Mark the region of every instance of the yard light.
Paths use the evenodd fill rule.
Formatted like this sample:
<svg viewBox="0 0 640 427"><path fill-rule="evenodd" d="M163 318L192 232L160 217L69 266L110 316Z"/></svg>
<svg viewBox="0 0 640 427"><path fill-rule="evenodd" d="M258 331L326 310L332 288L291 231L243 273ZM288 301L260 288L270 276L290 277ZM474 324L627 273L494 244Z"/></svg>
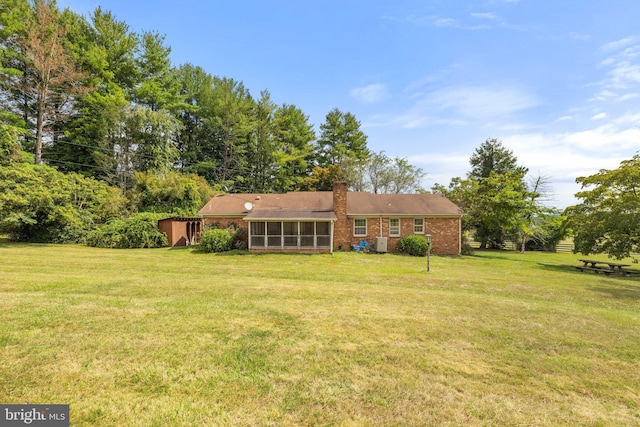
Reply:
<svg viewBox="0 0 640 427"><path fill-rule="evenodd" d="M430 257L431 241L432 235L428 234L426 234L425 237L426 237L428 246L427 247L427 272L430 272Z"/></svg>

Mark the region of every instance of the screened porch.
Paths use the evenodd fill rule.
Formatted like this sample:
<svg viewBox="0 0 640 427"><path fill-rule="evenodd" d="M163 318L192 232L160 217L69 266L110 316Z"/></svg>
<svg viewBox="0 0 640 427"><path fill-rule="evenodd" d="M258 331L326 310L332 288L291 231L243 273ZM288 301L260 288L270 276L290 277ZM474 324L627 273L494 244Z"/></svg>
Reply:
<svg viewBox="0 0 640 427"><path fill-rule="evenodd" d="M305 250L326 249L331 250L332 244L332 222L328 221L252 221L249 225L249 249L292 250Z"/></svg>

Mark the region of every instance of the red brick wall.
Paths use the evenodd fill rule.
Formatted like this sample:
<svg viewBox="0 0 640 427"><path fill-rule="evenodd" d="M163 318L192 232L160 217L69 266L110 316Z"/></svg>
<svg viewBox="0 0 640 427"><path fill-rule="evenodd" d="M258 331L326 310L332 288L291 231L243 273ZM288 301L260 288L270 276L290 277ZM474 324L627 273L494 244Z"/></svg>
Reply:
<svg viewBox="0 0 640 427"><path fill-rule="evenodd" d="M380 236L387 237L387 252L394 252L401 237L389 237L389 218L382 218L382 233L380 233L380 217L367 218L367 236L353 236L354 225L353 218L346 217L346 183L335 183L334 188L334 210L338 219L334 225L334 239L333 246L334 250L350 250L352 246L357 244L362 240L366 240L374 249L376 237ZM460 218L425 218L425 234L432 234L432 254L460 254ZM241 218L204 218L205 226L217 223L220 228L228 228L232 223L238 227L248 229L248 223ZM400 217L401 236L413 233L413 218Z"/></svg>
<svg viewBox="0 0 640 427"><path fill-rule="evenodd" d="M460 218L425 218L425 234L430 234L432 237L432 254L460 254ZM402 236L414 234L413 218L400 217L401 236L395 237L389 237L389 218L382 218L382 234L380 231L380 217L371 217L367 219L367 236L353 236L354 218L348 218L348 247L358 244L362 240L368 242L373 249L375 246L375 241L377 236L387 237L387 248L388 252L394 252L398 243Z"/></svg>
<svg viewBox="0 0 640 427"><path fill-rule="evenodd" d="M350 238L353 234L352 229L352 225L350 221L347 217L347 183L342 181L334 183L333 190L333 207L337 220L334 224L334 229L333 246L334 250L350 250Z"/></svg>

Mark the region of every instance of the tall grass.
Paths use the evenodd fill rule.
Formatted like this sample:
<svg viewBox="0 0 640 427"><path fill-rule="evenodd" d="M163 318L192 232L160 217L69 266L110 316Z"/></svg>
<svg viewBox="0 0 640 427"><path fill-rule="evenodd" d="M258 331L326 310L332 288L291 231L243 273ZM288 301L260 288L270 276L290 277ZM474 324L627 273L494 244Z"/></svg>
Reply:
<svg viewBox="0 0 640 427"><path fill-rule="evenodd" d="M211 255L184 249L108 250L77 246L0 244L0 403L69 403L72 425L544 425L639 425L640 417L640 277L607 277L575 271L578 256L567 254L479 252L469 257L432 257L430 274L424 258L348 253L329 255Z"/></svg>

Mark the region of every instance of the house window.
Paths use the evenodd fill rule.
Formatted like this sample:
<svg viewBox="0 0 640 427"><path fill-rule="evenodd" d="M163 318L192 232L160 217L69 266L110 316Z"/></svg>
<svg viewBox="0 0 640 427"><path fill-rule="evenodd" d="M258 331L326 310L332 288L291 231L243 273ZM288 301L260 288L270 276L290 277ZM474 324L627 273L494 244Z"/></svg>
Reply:
<svg viewBox="0 0 640 427"><path fill-rule="evenodd" d="M424 234L424 219L422 218L415 218L414 221L414 234Z"/></svg>
<svg viewBox="0 0 640 427"><path fill-rule="evenodd" d="M365 219L355 219L354 222L354 235L357 236L366 236L367 234L367 220Z"/></svg>
<svg viewBox="0 0 640 427"><path fill-rule="evenodd" d="M393 218L389 219L389 236L400 236L400 219L398 218Z"/></svg>

